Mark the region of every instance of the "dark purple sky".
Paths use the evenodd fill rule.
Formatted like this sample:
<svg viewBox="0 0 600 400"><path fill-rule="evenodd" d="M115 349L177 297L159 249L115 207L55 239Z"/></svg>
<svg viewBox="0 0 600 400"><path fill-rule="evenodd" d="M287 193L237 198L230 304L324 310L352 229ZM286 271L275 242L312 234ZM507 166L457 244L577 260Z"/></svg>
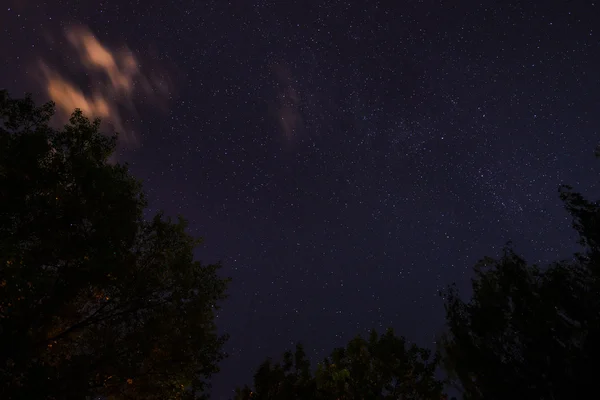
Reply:
<svg viewBox="0 0 600 400"><path fill-rule="evenodd" d="M189 219L191 232L207 239L196 255L205 262L224 261L223 273L234 279L218 319L219 329L232 334L226 350L231 354L215 381L214 398L226 399L234 386L249 382L256 366L267 356L277 356L301 339L315 361L364 330L390 327L422 345L432 345L443 324L443 305L436 292L453 281L468 289L471 267L483 255L495 255L508 239L533 262L567 257L575 246L569 220L557 196L557 185L567 182L594 196L599 169L593 157L600 124L600 8L591 1L558 2L434 1L168 1L57 1L7 0L0 10L0 85L17 97L30 90L39 102L54 97L60 109L70 110L76 105L92 114L103 115L124 134L118 160L130 162L134 174L143 179L153 210L163 209L170 215L181 213Z"/></svg>

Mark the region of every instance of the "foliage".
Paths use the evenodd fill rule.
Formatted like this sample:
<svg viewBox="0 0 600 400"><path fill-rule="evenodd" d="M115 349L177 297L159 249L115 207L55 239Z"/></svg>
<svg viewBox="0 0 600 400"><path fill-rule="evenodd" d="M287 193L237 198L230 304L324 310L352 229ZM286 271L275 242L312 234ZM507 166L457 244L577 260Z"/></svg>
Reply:
<svg viewBox="0 0 600 400"><path fill-rule="evenodd" d="M439 399L443 397L443 383L435 379L435 372L438 365L438 356L431 357L430 352L415 345L408 346L404 338L396 337L391 329L379 337L374 330L368 340L358 336L349 342L345 348L335 349L328 358L318 364L315 375L311 374L309 364L306 360L302 347L298 345L294 358L289 352L284 355L283 365L273 364L269 359L259 367L254 380L255 391L251 391L248 387L237 391L236 400L257 399L257 400L300 399Z"/></svg>
<svg viewBox="0 0 600 400"><path fill-rule="evenodd" d="M464 302L452 286L445 294L448 330L442 344L446 369L463 392L464 399L505 399L512 396L541 399L567 399L581 397L593 391L593 364L600 353L600 283L598 271L600 235L600 209L597 203L588 201L569 187L561 187L561 197L572 217L585 252L576 255L573 260L557 262L544 268L528 264L508 246L499 260L485 258L476 267L473 282L473 296L469 302Z"/></svg>
<svg viewBox="0 0 600 400"><path fill-rule="evenodd" d="M302 400L314 399L315 389L315 381L310 371L310 363L307 359L302 345L298 343L294 353L288 351L284 352L282 364L274 363L269 358L260 365L254 377L254 391L247 386L241 389L237 387L235 399L240 400L252 399L289 400L297 399Z"/></svg>
<svg viewBox="0 0 600 400"><path fill-rule="evenodd" d="M192 251L200 241L186 234L186 222L181 218L175 222L159 214L148 222L141 216L146 205L140 183L130 175L127 166L107 162L116 147L116 136L108 137L99 133L99 120L90 121L77 109L68 124L60 131L48 125L55 109L52 102L37 108L29 95L24 99L11 99L5 91L0 94L0 271L0 399L81 399L95 394L117 399L166 399L199 398L223 353L221 347L226 338L217 334L213 321L218 302L223 298L228 280L217 277L218 265L202 265L193 259Z"/></svg>

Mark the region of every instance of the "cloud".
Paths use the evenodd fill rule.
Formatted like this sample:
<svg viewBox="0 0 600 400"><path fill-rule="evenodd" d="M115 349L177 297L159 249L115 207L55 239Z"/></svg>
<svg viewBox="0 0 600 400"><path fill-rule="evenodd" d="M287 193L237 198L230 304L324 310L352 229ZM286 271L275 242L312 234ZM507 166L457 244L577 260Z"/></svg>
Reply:
<svg viewBox="0 0 600 400"><path fill-rule="evenodd" d="M68 79L55 68L51 67L41 59L39 65L43 84L48 95L56 104L59 112L64 116L70 115L75 108L79 108L89 117L98 117L111 124L127 144L137 144L139 139L135 134L130 120L136 116L135 101L137 95L145 102L158 107L165 105L165 100L169 98L172 85L165 74L148 74L143 72L140 63L130 48L112 49L100 42L87 27L73 26L65 30L65 36L75 56L75 73L80 77L85 77L86 84L76 84L74 79Z"/></svg>
<svg viewBox="0 0 600 400"><path fill-rule="evenodd" d="M272 67L278 82L278 104L276 113L276 117L285 137L290 140L296 136L298 132L304 125L304 120L300 111L301 99L299 93L296 91L293 78L288 68L281 64L277 64Z"/></svg>
<svg viewBox="0 0 600 400"><path fill-rule="evenodd" d="M117 91L128 93L132 91L133 83L133 78L137 75L139 71L137 63L132 53L128 50L122 53L118 59L119 63L113 54L96 39L88 30L79 27L74 29L69 30L66 35L69 41L78 52L85 67L91 69L105 73L109 78L113 88Z"/></svg>
<svg viewBox="0 0 600 400"><path fill-rule="evenodd" d="M41 69L47 82L46 90L51 99L56 102L58 108L67 113L71 113L76 108L80 108L86 115L95 117L106 118L111 118L112 111L113 107L101 93L97 93L87 96L75 86L63 78L45 65L41 64Z"/></svg>

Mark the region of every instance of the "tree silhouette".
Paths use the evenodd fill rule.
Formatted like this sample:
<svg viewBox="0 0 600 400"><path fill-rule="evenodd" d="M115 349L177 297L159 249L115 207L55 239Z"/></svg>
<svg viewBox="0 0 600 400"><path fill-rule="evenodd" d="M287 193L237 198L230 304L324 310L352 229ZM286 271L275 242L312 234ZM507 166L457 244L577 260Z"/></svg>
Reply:
<svg viewBox="0 0 600 400"><path fill-rule="evenodd" d="M574 259L554 263L543 268L536 265L529 265L508 245L500 259L486 258L476 265L472 299L467 302L463 301L453 286L445 292L448 330L442 342L445 368L462 391L465 399L503 399L514 397L544 399L568 399L586 396L594 389L594 370L592 366L600 352L600 290L599 269L600 209L597 202L590 202L567 186L560 187L560 195L572 217L584 251L575 255Z"/></svg>
<svg viewBox="0 0 600 400"><path fill-rule="evenodd" d="M247 386L236 389L236 394L235 399L239 400L246 399L268 399L272 400L297 399L314 399L315 391L316 390L315 381L310 371L310 363L307 359L302 345L298 343L294 353L288 351L284 353L282 363L273 363L271 359L265 360L259 367L254 377L254 391Z"/></svg>
<svg viewBox="0 0 600 400"><path fill-rule="evenodd" d="M182 218L174 222L160 214L147 222L142 215L146 204L140 183L131 176L126 165L112 164L107 161L116 147L116 136L106 137L99 132L99 120L90 121L77 109L64 129L54 129L48 124L55 110L52 102L37 108L30 96L14 100L2 90L0 100L0 399L82 399L96 394L116 399L168 399L201 398L209 376L217 370L217 363L223 356L221 348L226 338L217 334L213 321L218 302L223 299L228 280L217 276L218 265L202 265L193 259L192 251L200 241L186 234L186 222Z"/></svg>
<svg viewBox="0 0 600 400"><path fill-rule="evenodd" d="M302 346L297 346L294 356L291 352L284 353L283 364L273 364L271 360L265 361L259 368L254 378L254 391L247 386L236 391L236 400L323 399L357 400L362 399L433 399L438 400L443 398L443 383L435 378L435 372L439 364L437 355L432 357L429 350L423 349L415 345L408 345L404 338L395 336L391 329L380 336L373 330L367 340L359 336L350 341L346 347L335 349L328 358L318 365L314 376L310 371L310 366L305 356Z"/></svg>

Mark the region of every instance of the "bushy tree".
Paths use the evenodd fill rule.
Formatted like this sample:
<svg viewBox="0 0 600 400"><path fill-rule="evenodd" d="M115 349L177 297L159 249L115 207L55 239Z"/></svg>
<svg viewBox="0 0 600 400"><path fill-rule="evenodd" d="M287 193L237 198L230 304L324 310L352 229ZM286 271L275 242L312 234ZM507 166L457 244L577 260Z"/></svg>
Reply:
<svg viewBox="0 0 600 400"><path fill-rule="evenodd" d="M310 363L307 358L302 345L298 344L293 354L290 350L285 352L281 363L275 363L270 359L265 360L259 367L254 377L254 389L250 389L247 385L242 388L236 389L235 400L261 400L265 399L274 400L305 400L314 399L316 387L314 378L311 373L310 368Z"/></svg>
<svg viewBox="0 0 600 400"><path fill-rule="evenodd" d="M543 399L561 399L582 398L594 392L594 363L600 353L600 282L599 278L600 244L600 208L597 202L590 202L569 187L561 187L560 193L567 209L572 215L584 249L570 260L557 262L545 267L530 265L508 245L500 259L486 258L476 265L472 299L464 302L454 287L445 292L448 330L442 344L446 369L463 393L464 399L504 399L512 397Z"/></svg>
<svg viewBox="0 0 600 400"><path fill-rule="evenodd" d="M284 354L283 364L273 364L269 359L259 367L254 379L254 391L247 387L237 391L236 400L321 399L325 400L394 399L425 399L438 400L443 398L443 383L434 376L439 362L437 355L432 357L430 351L407 343L404 338L395 336L392 329L380 336L373 330L367 340L359 336L350 341L345 348L337 348L323 362L318 364L314 376L311 371L301 346L297 347L294 357L290 352Z"/></svg>
<svg viewBox="0 0 600 400"><path fill-rule="evenodd" d="M99 120L90 121L77 109L63 130L48 125L55 109L52 102L37 108L29 95L23 99L11 99L6 92L0 92L0 399L83 399L87 396L100 395L115 399L176 399L201 397L210 376L223 356L221 348L226 337L216 334L214 315L228 282L217 275L218 265L203 265L193 259L193 250L200 241L187 234L185 220L172 221L159 214L147 222L142 215L146 204L140 183L129 173L127 166L107 162L116 147L116 136L108 137L99 132Z"/></svg>

